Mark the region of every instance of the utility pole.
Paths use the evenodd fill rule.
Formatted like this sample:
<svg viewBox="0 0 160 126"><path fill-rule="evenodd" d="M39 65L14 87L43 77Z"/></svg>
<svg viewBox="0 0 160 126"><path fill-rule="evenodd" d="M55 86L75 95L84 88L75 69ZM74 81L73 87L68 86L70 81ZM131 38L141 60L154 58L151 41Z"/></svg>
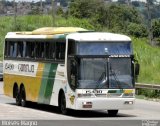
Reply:
<svg viewBox="0 0 160 126"><path fill-rule="evenodd" d="M129 0L127 0L127 5L130 6L131 1Z"/></svg>
<svg viewBox="0 0 160 126"><path fill-rule="evenodd" d="M17 23L16 18L17 16L16 15L17 9L15 0L13 1L14 3L13 2L14 6L14 27L15 25L14 29L17 30Z"/></svg>
<svg viewBox="0 0 160 126"><path fill-rule="evenodd" d="M148 31L149 35L148 33L149 42L153 47L154 45L155 44L153 40L153 36L152 23L151 17L150 6L149 0L146 0L147 11L148 17L148 23L147 21L148 25L147 23L148 29Z"/></svg>
<svg viewBox="0 0 160 126"><path fill-rule="evenodd" d="M42 0L40 0L40 13L43 14L43 5Z"/></svg>
<svg viewBox="0 0 160 126"><path fill-rule="evenodd" d="M55 17L54 4L54 0L52 0L52 25L54 28L55 24Z"/></svg>

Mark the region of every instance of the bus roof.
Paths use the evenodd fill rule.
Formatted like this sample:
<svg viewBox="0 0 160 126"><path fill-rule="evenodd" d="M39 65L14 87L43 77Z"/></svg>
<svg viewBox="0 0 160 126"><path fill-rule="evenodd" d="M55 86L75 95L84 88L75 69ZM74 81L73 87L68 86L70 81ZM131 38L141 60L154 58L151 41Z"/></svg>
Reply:
<svg viewBox="0 0 160 126"><path fill-rule="evenodd" d="M82 28L76 27L43 27L45 28L40 28L33 31L32 30L32 34L37 35L47 35L62 34L69 33L81 31L87 31L87 30Z"/></svg>
<svg viewBox="0 0 160 126"><path fill-rule="evenodd" d="M126 42L131 41L130 37L129 37L125 35L117 34L113 33L97 32L87 32L89 33L85 32L87 33L74 33L67 35L67 39L73 39L77 41L83 41L81 42L86 41L111 41L116 42L121 41L122 43L122 41Z"/></svg>
<svg viewBox="0 0 160 126"><path fill-rule="evenodd" d="M64 36L65 35L70 33L81 32L87 32L88 30L82 28L76 27L42 27L44 28L40 28L32 31L18 32L11 32L7 33L6 38L18 38L16 39L21 38L31 38L35 39L33 38L37 39L40 38L38 39L54 38L63 38Z"/></svg>

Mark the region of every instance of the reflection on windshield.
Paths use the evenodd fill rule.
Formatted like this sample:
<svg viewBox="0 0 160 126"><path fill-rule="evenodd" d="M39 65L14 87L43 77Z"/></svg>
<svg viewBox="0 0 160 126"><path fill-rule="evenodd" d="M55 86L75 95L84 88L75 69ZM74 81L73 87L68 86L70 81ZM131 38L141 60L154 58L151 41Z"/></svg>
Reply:
<svg viewBox="0 0 160 126"><path fill-rule="evenodd" d="M116 58L111 58L109 64L109 87L112 88L133 88L131 73L131 60L126 58L120 58L122 59Z"/></svg>
<svg viewBox="0 0 160 126"><path fill-rule="evenodd" d="M133 88L131 73L131 59L129 58L110 58L109 63L107 63L107 59L99 58L82 58L81 60L80 58L80 63L78 79L78 88L90 89L97 88L105 89L109 87L110 88L118 88L116 89L123 88ZM109 76L109 85L108 83L107 76ZM109 68L109 70L106 69ZM106 72L109 71L109 73Z"/></svg>
<svg viewBox="0 0 160 126"><path fill-rule="evenodd" d="M107 68L105 59L99 58L95 59L95 58L90 59L85 58L81 59L80 64L80 73L78 83L78 88L107 88L107 81L104 80L107 80L106 71Z"/></svg>

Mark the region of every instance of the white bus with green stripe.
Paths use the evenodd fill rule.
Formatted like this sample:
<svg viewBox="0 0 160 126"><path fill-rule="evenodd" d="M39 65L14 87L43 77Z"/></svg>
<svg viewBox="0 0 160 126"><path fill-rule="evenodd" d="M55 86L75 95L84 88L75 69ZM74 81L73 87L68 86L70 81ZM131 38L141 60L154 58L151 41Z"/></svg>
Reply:
<svg viewBox="0 0 160 126"><path fill-rule="evenodd" d="M137 76L139 72L139 64L135 64L131 39L124 35L100 32L90 32L83 28L71 27L57 27L55 28L41 28L31 32L11 32L7 34L5 38L4 61L4 91L5 95L15 98L17 105L26 106L29 101L56 106L58 106L63 114L66 114L68 109L81 110L108 110L108 113L115 116L120 109L132 109L135 103L135 76Z"/></svg>

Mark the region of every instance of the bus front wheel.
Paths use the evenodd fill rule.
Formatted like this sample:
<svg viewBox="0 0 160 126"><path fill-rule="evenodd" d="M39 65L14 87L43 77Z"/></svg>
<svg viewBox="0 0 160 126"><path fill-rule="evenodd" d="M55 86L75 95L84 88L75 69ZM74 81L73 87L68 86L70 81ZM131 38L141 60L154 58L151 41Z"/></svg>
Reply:
<svg viewBox="0 0 160 126"><path fill-rule="evenodd" d="M116 116L118 114L118 110L108 110L108 115L111 116Z"/></svg>
<svg viewBox="0 0 160 126"><path fill-rule="evenodd" d="M61 94L60 103L60 107L59 105L61 113L65 115L67 114L66 101L66 99L64 93Z"/></svg>

